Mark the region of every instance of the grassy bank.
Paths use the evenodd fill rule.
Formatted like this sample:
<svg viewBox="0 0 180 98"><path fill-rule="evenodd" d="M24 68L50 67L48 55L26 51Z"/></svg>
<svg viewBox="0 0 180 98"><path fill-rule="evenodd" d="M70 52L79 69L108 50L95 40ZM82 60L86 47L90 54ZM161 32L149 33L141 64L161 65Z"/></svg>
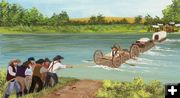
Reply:
<svg viewBox="0 0 180 98"><path fill-rule="evenodd" d="M43 89L41 92L37 93L28 94L28 95L21 97L24 98L39 98L43 96L41 95L45 96L53 92L54 91L58 90L58 89L70 84L74 83L80 80L73 78L68 78L62 77L58 79L61 81L54 87L53 88ZM0 70L0 87L1 85L0 91L0 98L1 98L2 95L3 97L3 95L5 91L4 91L6 87L4 87L8 85L7 84L5 80L6 72L4 70ZM9 98L16 98L16 96L14 92Z"/></svg>
<svg viewBox="0 0 180 98"><path fill-rule="evenodd" d="M123 24L119 25L68 25L55 27L51 26L29 26L31 27L26 26L22 26L6 27L0 27L0 34L47 34L70 33L94 33L98 34L105 33L143 33L147 32L147 29L148 27L144 25L127 24Z"/></svg>
<svg viewBox="0 0 180 98"><path fill-rule="evenodd" d="M139 78L135 78L132 82L127 82L113 81L107 80L103 81L103 87L99 89L96 95L97 98L164 98L164 88L160 81L155 80L148 83L145 83L143 79ZM56 86L52 88L44 89L40 92L39 93L35 93L24 96L23 98L39 98L43 96L41 95L45 96L53 92L58 90L58 89L70 84L74 83L80 80L72 78L60 78L60 82ZM0 70L0 85L2 86L0 89L0 95L1 97L4 92L5 86L5 71ZM15 94L13 94L9 97L11 98L15 98Z"/></svg>

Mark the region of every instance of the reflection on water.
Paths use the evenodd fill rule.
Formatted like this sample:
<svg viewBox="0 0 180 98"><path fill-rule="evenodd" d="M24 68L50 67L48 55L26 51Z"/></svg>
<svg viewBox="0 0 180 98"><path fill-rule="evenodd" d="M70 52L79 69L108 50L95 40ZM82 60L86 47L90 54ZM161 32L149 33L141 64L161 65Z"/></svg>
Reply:
<svg viewBox="0 0 180 98"><path fill-rule="evenodd" d="M159 44L151 49L151 50L144 53L136 60L129 60L128 63L137 66L131 66L127 64L123 64L120 68L112 69L114 68L105 67L101 65L95 65L92 58L93 54L96 49L101 49L105 53L109 52L111 47L114 43L118 43L123 48L129 49L129 46L136 40L142 37L147 37L151 38L151 34L138 34L130 35L120 34L118 35L0 35L0 60L1 58L0 65L2 67L6 67L10 59L15 58L19 58L24 61L29 57L33 56L36 58L40 58L49 57L51 58L56 55L59 54L65 57L63 63L72 65L76 66L80 66L73 69L60 70L59 73L60 76L68 76L75 77L83 79L85 78L92 79L100 79L123 80L127 81L131 80L135 77L140 76L148 80L157 79L163 82L179 82L180 78L178 78L173 74L180 75L180 63L179 58L180 50L179 52L180 46L180 35L176 34L169 35L168 39L164 42Z"/></svg>

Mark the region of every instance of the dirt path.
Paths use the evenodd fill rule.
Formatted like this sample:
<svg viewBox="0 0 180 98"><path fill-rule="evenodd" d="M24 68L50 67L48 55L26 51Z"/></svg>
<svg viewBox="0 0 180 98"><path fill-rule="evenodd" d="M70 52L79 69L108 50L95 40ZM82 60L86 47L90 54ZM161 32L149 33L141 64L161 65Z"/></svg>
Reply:
<svg viewBox="0 0 180 98"><path fill-rule="evenodd" d="M95 94L100 87L102 86L102 82L101 81L85 80L81 80L71 85L67 86L66 86L63 88L58 90L53 93L43 97L41 98L94 98L95 96Z"/></svg>

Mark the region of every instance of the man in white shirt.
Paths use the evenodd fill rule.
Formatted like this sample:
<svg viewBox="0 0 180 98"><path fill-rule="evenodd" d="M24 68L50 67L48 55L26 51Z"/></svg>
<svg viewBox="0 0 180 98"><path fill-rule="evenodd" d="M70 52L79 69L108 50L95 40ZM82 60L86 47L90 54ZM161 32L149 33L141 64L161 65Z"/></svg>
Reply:
<svg viewBox="0 0 180 98"><path fill-rule="evenodd" d="M45 86L46 86L50 85L48 84L51 78L53 78L54 82L54 85L58 83L58 77L56 73L58 70L68 68L72 68L72 66L64 65L61 63L61 60L64 59L62 56L58 55L55 57L54 57L53 61L50 65L48 69L48 71L46 79Z"/></svg>
<svg viewBox="0 0 180 98"><path fill-rule="evenodd" d="M114 45L111 49L112 49L111 54L113 60L114 57L118 57L120 53L119 49L120 51L120 47L118 50L118 47Z"/></svg>

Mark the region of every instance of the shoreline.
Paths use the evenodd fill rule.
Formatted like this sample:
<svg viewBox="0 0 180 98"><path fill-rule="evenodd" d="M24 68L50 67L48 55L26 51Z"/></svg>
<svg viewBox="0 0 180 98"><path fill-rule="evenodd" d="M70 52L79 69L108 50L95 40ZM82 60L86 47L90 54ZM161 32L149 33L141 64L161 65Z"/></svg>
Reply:
<svg viewBox="0 0 180 98"><path fill-rule="evenodd" d="M91 96L93 97L85 97L88 98L97 98L95 97L102 98L110 98L103 94L107 92L108 96L115 96L119 95L124 96L124 93L128 93L133 92L138 93L135 91L142 91L149 96L154 96L158 95L159 96L163 96L164 94L164 87L162 83L160 81L156 80L149 81L146 83L143 78L138 78L140 77L135 78L130 81L121 81L103 80L98 80L84 79L80 79L68 77L59 77L60 80L56 86L44 89L41 91L37 93L34 93L28 94L22 97L23 98L53 98L66 98L62 96L72 96L70 97L76 96L73 98L84 98L84 96ZM1 84L2 85L6 83L4 75L5 77L6 72L2 71L0 73L3 78L0 78L2 82L0 82ZM2 96L4 92L5 84L0 90L0 96ZM123 93L115 93L120 90L117 88L122 88L120 87L125 88L125 90L121 91ZM16 96L14 92L11 96L13 98ZM132 90L129 92L126 92L127 89L127 91L130 89ZM156 90L161 91L157 93L155 92L157 92ZM112 93L110 92L113 91L114 93ZM139 87L138 88L138 89L135 88ZM150 91L154 90L153 91L153 92ZM76 95L73 94L76 93ZM83 96L81 96L82 94ZM141 94L140 96L142 96Z"/></svg>
<svg viewBox="0 0 180 98"><path fill-rule="evenodd" d="M152 33L156 32L152 30L151 29L148 25L138 24L113 24L111 25L72 25L54 26L24 26L18 25L20 26L5 27L1 27L0 25L0 35L19 35L23 34L32 35L66 35L70 34L74 35L81 34L116 34L145 34ZM180 27L178 31L179 32L173 32L179 34L180 34Z"/></svg>
<svg viewBox="0 0 180 98"><path fill-rule="evenodd" d="M106 33L106 32L99 33L99 32L85 33L37 33L39 32L35 33L24 32L22 33L1 33L0 31L0 36L3 35L50 35L48 36L55 35L130 35L137 34L135 35L148 34L152 34L156 32L143 32L145 33L137 32L120 32L118 33L114 32L110 32ZM167 33L170 34L180 34L180 32L174 32L172 33Z"/></svg>

